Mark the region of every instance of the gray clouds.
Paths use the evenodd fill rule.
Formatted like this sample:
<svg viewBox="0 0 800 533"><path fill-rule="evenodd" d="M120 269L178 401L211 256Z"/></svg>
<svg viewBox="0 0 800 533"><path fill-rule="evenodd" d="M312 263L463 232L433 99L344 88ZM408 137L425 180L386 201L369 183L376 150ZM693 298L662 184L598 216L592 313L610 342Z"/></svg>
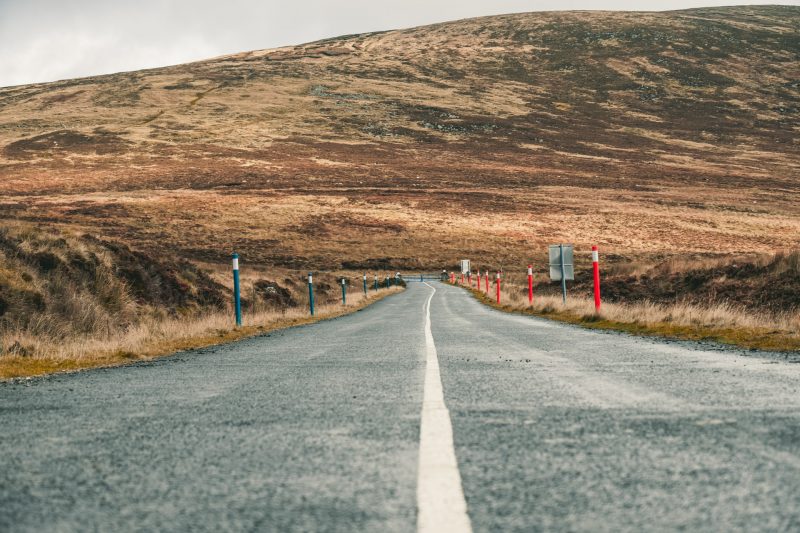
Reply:
<svg viewBox="0 0 800 533"><path fill-rule="evenodd" d="M462 18L503 13L545 10L590 9L661 10L714 5L729 5L737 2L708 0L544 0L540 1L508 0L348 0L341 2L326 0L193 0L0 0L0 86L46 81L182 63L228 53L296 44L338 35L406 27ZM748 4L775 4L775 0L750 0ZM778 3L800 5L800 0Z"/></svg>

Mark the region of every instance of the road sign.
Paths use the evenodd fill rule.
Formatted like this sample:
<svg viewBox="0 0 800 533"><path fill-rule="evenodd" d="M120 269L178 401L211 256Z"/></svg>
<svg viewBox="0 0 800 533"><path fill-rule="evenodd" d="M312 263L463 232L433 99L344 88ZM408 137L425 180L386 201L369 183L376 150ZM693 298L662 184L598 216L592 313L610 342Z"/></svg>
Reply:
<svg viewBox="0 0 800 533"><path fill-rule="evenodd" d="M562 301L566 305L567 297L567 289L566 280L574 280L574 270L573 249L572 245L567 245L561 244L559 245L550 245L549 250L550 276L552 280L561 282L562 294Z"/></svg>
<svg viewBox="0 0 800 533"><path fill-rule="evenodd" d="M550 277L552 281L562 281L562 265L565 280L574 280L574 254L572 245L551 245L549 248L549 255ZM563 251L563 266L562 263L562 249Z"/></svg>
<svg viewBox="0 0 800 533"><path fill-rule="evenodd" d="M470 260L466 259L462 259L461 262L461 273L464 274L471 272L471 269Z"/></svg>

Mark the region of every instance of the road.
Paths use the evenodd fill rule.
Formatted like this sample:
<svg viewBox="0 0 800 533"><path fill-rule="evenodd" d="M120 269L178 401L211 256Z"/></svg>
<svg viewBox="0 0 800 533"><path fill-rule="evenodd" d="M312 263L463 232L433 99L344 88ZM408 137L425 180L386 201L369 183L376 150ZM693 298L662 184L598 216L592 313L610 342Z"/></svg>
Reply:
<svg viewBox="0 0 800 533"><path fill-rule="evenodd" d="M481 305L461 290L437 283L413 283L408 290L352 315L227 345L120 368L95 370L0 386L0 531L503 531L639 531L643 530L784 531L800 529L800 365L773 356L591 331L534 318L503 314Z"/></svg>

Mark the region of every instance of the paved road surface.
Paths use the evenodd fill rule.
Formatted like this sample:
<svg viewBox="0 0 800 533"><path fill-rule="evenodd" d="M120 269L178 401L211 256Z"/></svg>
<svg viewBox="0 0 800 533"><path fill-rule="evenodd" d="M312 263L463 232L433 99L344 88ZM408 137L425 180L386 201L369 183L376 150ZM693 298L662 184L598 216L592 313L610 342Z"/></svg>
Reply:
<svg viewBox="0 0 800 533"><path fill-rule="evenodd" d="M412 284L409 290L350 316L213 349L187 353L150 363L19 383L0 384L0 531L414 531L435 529L426 517L446 515L453 530L497 531L656 530L776 531L800 529L800 365L775 358L590 331L531 318L505 315L479 305L461 290L437 284Z"/></svg>

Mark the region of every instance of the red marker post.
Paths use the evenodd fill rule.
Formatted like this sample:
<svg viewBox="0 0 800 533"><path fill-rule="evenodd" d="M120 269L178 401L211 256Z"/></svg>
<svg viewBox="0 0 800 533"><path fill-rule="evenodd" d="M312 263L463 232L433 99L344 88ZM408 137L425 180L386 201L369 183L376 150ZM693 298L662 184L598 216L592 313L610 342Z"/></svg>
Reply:
<svg viewBox="0 0 800 533"><path fill-rule="evenodd" d="M501 279L500 272L497 272L496 279L496 294L497 304L500 304L501 300Z"/></svg>
<svg viewBox="0 0 800 533"><path fill-rule="evenodd" d="M532 265L528 265L528 272L527 270L528 278L528 288L529 304L531 304L532 306L533 300L533 280Z"/></svg>
<svg viewBox="0 0 800 533"><path fill-rule="evenodd" d="M598 248L595 244L592 248L593 276L594 278L594 296L596 312L599 312L601 305L600 286L599 263L599 257Z"/></svg>

